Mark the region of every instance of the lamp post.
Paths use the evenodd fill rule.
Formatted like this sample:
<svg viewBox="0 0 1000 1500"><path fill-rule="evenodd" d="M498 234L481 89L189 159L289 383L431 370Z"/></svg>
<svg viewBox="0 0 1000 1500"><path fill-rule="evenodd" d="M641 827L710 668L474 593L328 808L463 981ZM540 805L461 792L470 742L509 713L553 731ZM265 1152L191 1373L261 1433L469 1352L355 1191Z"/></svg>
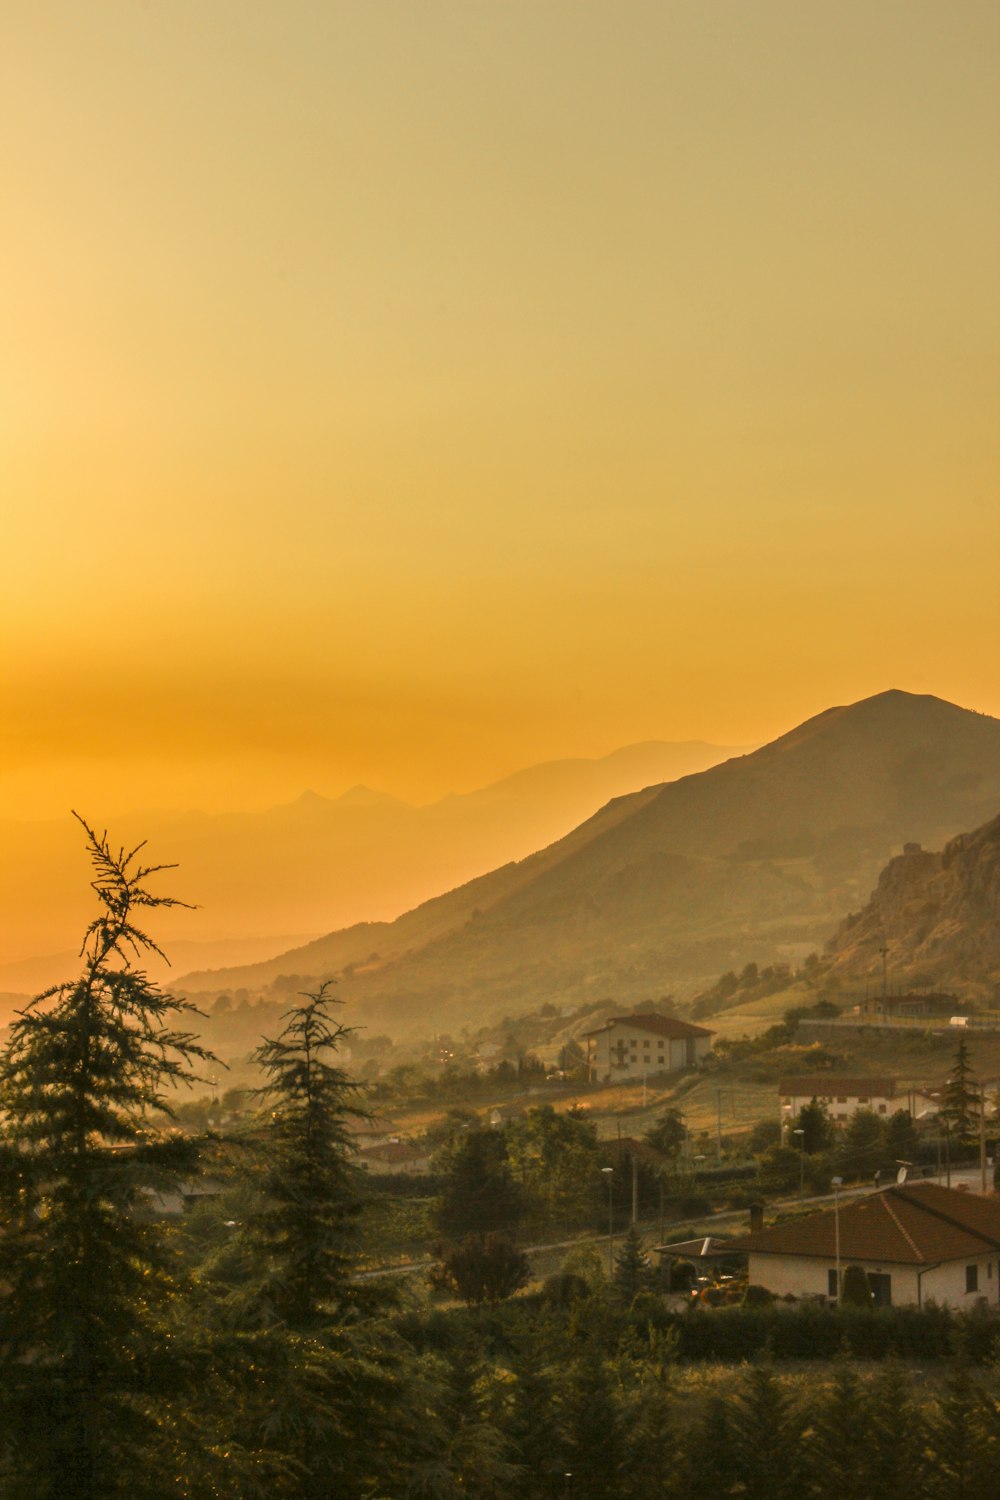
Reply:
<svg viewBox="0 0 1000 1500"><path fill-rule="evenodd" d="M799 1137L800 1153L800 1178L799 1197L801 1201L804 1196L804 1143L805 1131L802 1127L793 1129L792 1134Z"/></svg>
<svg viewBox="0 0 1000 1500"><path fill-rule="evenodd" d="M835 1247L836 1281L837 1290L836 1301L838 1308L841 1303L841 1263L839 1217L839 1190L842 1184L842 1178L835 1176L830 1180L834 1190L835 1204Z"/></svg>
<svg viewBox="0 0 1000 1500"><path fill-rule="evenodd" d="M608 1269L609 1281L613 1280L613 1246L614 1242L613 1225L613 1175L614 1169L610 1167L603 1167L602 1174L607 1178L609 1197L609 1232L608 1255Z"/></svg>

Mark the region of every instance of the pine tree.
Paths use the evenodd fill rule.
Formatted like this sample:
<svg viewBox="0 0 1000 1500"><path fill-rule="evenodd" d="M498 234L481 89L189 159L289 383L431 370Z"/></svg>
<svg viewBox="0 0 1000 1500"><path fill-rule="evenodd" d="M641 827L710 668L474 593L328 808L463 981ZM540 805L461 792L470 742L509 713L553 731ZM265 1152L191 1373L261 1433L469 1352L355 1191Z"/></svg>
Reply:
<svg viewBox="0 0 1000 1500"><path fill-rule="evenodd" d="M145 952L161 950L137 923L142 910L182 904L149 891L145 882L165 867L140 864L141 846L116 852L81 820L95 872L93 887L103 908L85 934L81 977L43 992L15 1020L0 1068L0 1174L2 1325L0 1388L8 1450L4 1494L11 1497L60 1496L81 1500L183 1491L168 1472L156 1490L147 1456L170 1445L162 1417L178 1376L168 1321L179 1279L166 1235L142 1214L146 1191L167 1190L196 1168L196 1153L190 1141L155 1135L148 1122L154 1111L170 1112L169 1089L193 1079L193 1068L211 1058L188 1031L174 1029L175 1017L194 1008L160 991L137 965Z"/></svg>
<svg viewBox="0 0 1000 1500"><path fill-rule="evenodd" d="M329 1058L353 1031L332 1017L329 980L286 1014L286 1025L278 1037L264 1041L251 1056L268 1078L258 1093L263 1101L258 1140L263 1159L255 1180L262 1204L252 1215L243 1239L257 1270L251 1297L263 1322L275 1320L302 1332L317 1326L343 1303L349 1286L355 1220L360 1208L360 1175L351 1159L350 1120L367 1116L359 1101L361 1087Z"/></svg>
<svg viewBox="0 0 1000 1500"><path fill-rule="evenodd" d="M943 1092L943 1100L939 1115L948 1125L953 1135L962 1143L968 1143L975 1137L979 1123L979 1098L965 1037L959 1035L954 1064Z"/></svg>
<svg viewBox="0 0 1000 1500"><path fill-rule="evenodd" d="M801 1491L804 1466L800 1438L803 1424L767 1361L748 1367L743 1377L731 1414L733 1451L747 1500L796 1500Z"/></svg>
<svg viewBox="0 0 1000 1500"><path fill-rule="evenodd" d="M835 1366L832 1389L815 1402L811 1412L812 1438L808 1451L808 1467L812 1483L808 1492L821 1500L835 1496L842 1500L870 1500L868 1464L871 1443L870 1420L866 1397L849 1354L843 1349Z"/></svg>
<svg viewBox="0 0 1000 1500"><path fill-rule="evenodd" d="M630 1306L638 1292L649 1286L651 1275L647 1257L643 1249L640 1235L634 1225L629 1228L615 1259L613 1282L614 1293L618 1301L626 1307Z"/></svg>

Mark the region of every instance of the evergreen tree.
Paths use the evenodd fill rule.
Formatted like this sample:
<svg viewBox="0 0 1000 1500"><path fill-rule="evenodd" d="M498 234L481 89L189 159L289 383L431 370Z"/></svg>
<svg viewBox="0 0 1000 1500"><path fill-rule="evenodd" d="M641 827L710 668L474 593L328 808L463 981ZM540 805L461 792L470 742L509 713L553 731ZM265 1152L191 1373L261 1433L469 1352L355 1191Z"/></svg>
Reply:
<svg viewBox="0 0 1000 1500"><path fill-rule="evenodd" d="M728 1396L711 1394L695 1412L692 1420L681 1428L681 1456L675 1493L677 1500L718 1500L722 1497L743 1493L740 1460L734 1427L732 1403Z"/></svg>
<svg viewBox="0 0 1000 1500"><path fill-rule="evenodd" d="M800 1442L802 1423L768 1363L764 1360L746 1370L732 1413L732 1443L739 1473L747 1500L797 1500L801 1492L804 1465Z"/></svg>
<svg viewBox="0 0 1000 1500"><path fill-rule="evenodd" d="M879 1500L910 1500L923 1494L926 1458L924 1447L924 1420L911 1398L907 1381L898 1365L890 1359L872 1380L867 1397L870 1440L867 1456L868 1495L877 1496Z"/></svg>
<svg viewBox="0 0 1000 1500"><path fill-rule="evenodd" d="M928 1470L926 1490L927 1500L978 1500L996 1493L1000 1462L1000 1432L995 1403L988 1400L983 1390L971 1375L965 1349L960 1346L952 1360L940 1399L927 1424L932 1460Z"/></svg>
<svg viewBox="0 0 1000 1500"><path fill-rule="evenodd" d="M909 1110L899 1110L894 1112L887 1122L885 1143L887 1153L896 1162L902 1161L910 1163L915 1162L919 1149L919 1139Z"/></svg>
<svg viewBox="0 0 1000 1500"><path fill-rule="evenodd" d="M940 1116L961 1144L967 1144L974 1139L979 1127L979 1092L974 1077L965 1036L959 1035L954 1064L944 1089Z"/></svg>
<svg viewBox="0 0 1000 1500"><path fill-rule="evenodd" d="M819 1500L871 1500L874 1492L870 1489L869 1461L871 1441L869 1407L849 1354L842 1352L837 1361L831 1391L814 1404L811 1412L812 1440L808 1449L808 1467L811 1479L809 1493Z"/></svg>
<svg viewBox="0 0 1000 1500"><path fill-rule="evenodd" d="M142 1214L148 1190L167 1190L196 1169L196 1150L189 1141L155 1136L148 1122L155 1111L170 1113L169 1089L194 1077L192 1069L210 1058L189 1032L175 1029L175 1017L194 1008L160 991L137 965L146 951L161 951L137 923L144 910L181 904L148 891L146 881L165 867L140 864L141 848L116 852L80 819L86 835L101 909L84 936L82 975L37 997L15 1020L0 1068L0 1172L2 1327L0 1346L0 1400L8 1447L4 1494L16 1500L54 1495L80 1500L185 1493L179 1477L149 1460L170 1450L169 1402L181 1376L169 1316L180 1282L167 1235Z"/></svg>
<svg viewBox="0 0 1000 1500"><path fill-rule="evenodd" d="M619 1476L625 1439L612 1393L611 1384L596 1338L589 1338L570 1371L560 1401L566 1471L572 1474L572 1500L612 1500L620 1495Z"/></svg>
<svg viewBox="0 0 1000 1500"><path fill-rule="evenodd" d="M857 1109L850 1119L837 1154L841 1172L846 1178L857 1179L871 1177L878 1168L885 1152L885 1139L883 1122L871 1109Z"/></svg>
<svg viewBox="0 0 1000 1500"><path fill-rule="evenodd" d="M258 1092L263 1101L259 1140L262 1158L256 1180L262 1204L250 1217L245 1236L246 1247L256 1263L256 1284L251 1293L265 1322L273 1319L301 1332L316 1327L343 1303L349 1284L355 1218L360 1209L360 1173L349 1158L352 1148L348 1122L367 1114L358 1101L361 1087L330 1059L351 1031L332 1016L329 980L286 1014L286 1023L278 1038L266 1040L251 1055L268 1079Z"/></svg>
<svg viewBox="0 0 1000 1500"><path fill-rule="evenodd" d="M634 1225L629 1228L615 1257L613 1284L614 1293L618 1301L626 1307L630 1306L637 1293L650 1285L650 1269L647 1258L643 1250L641 1238Z"/></svg>
<svg viewBox="0 0 1000 1500"><path fill-rule="evenodd" d="M833 1139L833 1128L824 1106L814 1097L811 1102L800 1109L795 1128L803 1130L802 1149L809 1155L827 1150L831 1146Z"/></svg>
<svg viewBox="0 0 1000 1500"><path fill-rule="evenodd" d="M673 1158L682 1153L686 1139L686 1129L682 1115L675 1107L668 1107L650 1128L644 1133L644 1140L666 1156Z"/></svg>

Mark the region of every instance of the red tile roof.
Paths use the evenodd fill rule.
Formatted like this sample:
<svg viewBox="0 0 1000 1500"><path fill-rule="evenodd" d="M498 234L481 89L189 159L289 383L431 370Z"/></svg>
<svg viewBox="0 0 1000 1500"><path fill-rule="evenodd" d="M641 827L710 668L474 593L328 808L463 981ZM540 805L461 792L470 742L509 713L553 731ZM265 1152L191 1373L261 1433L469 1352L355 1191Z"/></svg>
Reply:
<svg viewBox="0 0 1000 1500"><path fill-rule="evenodd" d="M896 1092L896 1079L886 1077L844 1077L820 1073L785 1078L779 1081L778 1088L779 1096L812 1097L894 1097Z"/></svg>
<svg viewBox="0 0 1000 1500"><path fill-rule="evenodd" d="M893 1187L845 1204L839 1210L841 1259L916 1265L933 1265L944 1261L964 1259L1000 1249L1000 1195L979 1196L929 1183ZM732 1249L756 1253L834 1259L836 1252L836 1210L828 1210L732 1239Z"/></svg>
<svg viewBox="0 0 1000 1500"><path fill-rule="evenodd" d="M620 1016L611 1018L600 1027L585 1034L589 1036L596 1036L619 1026L625 1026L644 1030L673 1039L683 1039L694 1037L714 1035L710 1030L674 1018L651 1014Z"/></svg>

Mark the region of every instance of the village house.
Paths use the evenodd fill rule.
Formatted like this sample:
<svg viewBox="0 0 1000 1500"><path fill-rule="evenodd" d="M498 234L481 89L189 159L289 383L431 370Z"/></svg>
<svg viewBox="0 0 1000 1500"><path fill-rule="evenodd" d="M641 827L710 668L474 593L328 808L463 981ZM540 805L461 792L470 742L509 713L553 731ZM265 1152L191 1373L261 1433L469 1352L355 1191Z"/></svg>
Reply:
<svg viewBox="0 0 1000 1500"><path fill-rule="evenodd" d="M656 1013L611 1018L602 1026L586 1035L588 1050L588 1075L592 1082L620 1081L627 1078L636 1079L672 1072L694 1065L710 1051L712 1032L704 1028Z"/></svg>
<svg viewBox="0 0 1000 1500"><path fill-rule="evenodd" d="M981 1196L927 1182L892 1187L823 1211L729 1240L729 1250L747 1253L750 1285L759 1285L780 1296L837 1298L838 1274L851 1264L864 1268L876 1305L923 1305L929 1301L955 1308L969 1308L979 1300L1000 1307L1000 1195Z"/></svg>
<svg viewBox="0 0 1000 1500"><path fill-rule="evenodd" d="M887 1118L898 1111L908 1110L914 1119L928 1113L936 1113L937 1105L929 1093L914 1089L898 1091L895 1078L886 1077L845 1077L817 1073L780 1079L778 1086L783 1129L794 1121L802 1108L814 1100L824 1107L828 1116L835 1124L846 1122L861 1108Z"/></svg>

